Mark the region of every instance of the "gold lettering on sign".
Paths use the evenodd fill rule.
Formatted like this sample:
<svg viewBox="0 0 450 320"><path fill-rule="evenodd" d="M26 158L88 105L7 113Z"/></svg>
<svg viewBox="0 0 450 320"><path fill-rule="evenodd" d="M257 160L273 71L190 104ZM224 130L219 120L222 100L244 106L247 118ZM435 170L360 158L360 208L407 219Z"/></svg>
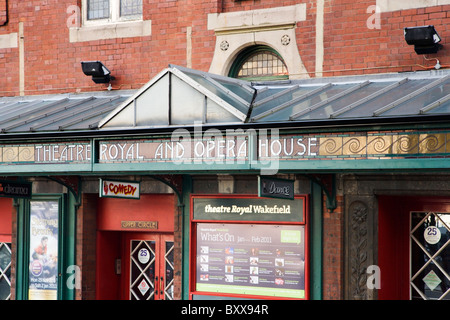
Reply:
<svg viewBox="0 0 450 320"><path fill-rule="evenodd" d="M158 229L158 222L156 221L121 221L121 228L124 229Z"/></svg>

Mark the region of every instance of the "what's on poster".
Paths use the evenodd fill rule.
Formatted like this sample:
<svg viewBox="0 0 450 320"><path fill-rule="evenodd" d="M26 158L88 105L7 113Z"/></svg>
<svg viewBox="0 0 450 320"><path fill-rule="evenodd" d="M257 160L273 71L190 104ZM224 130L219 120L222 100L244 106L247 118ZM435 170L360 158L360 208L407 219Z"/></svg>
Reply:
<svg viewBox="0 0 450 320"><path fill-rule="evenodd" d="M29 285L28 300L56 300L58 283L57 275L58 265L58 227L59 205L59 201L30 201L30 254Z"/></svg>
<svg viewBox="0 0 450 320"><path fill-rule="evenodd" d="M197 227L197 250L196 291L212 292L234 294L242 294L304 299L305 295L305 225L266 225L199 223Z"/></svg>

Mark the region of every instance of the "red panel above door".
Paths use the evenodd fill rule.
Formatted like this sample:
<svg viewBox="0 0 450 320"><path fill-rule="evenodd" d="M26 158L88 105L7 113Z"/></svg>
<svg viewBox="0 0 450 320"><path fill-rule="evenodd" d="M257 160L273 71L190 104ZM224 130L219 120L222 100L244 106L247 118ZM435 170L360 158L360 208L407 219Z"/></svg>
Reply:
<svg viewBox="0 0 450 320"><path fill-rule="evenodd" d="M11 242L12 228L12 218L13 206L12 199L10 198L0 198L0 242Z"/></svg>
<svg viewBox="0 0 450 320"><path fill-rule="evenodd" d="M98 209L97 224L99 230L120 231L143 231L147 232L151 231L160 232L173 232L174 228L174 216L177 208L174 195L156 194L141 194L140 200L136 200L115 198L99 198ZM125 228L121 222L142 222L157 223L157 229L150 229L137 226L133 228L128 224Z"/></svg>

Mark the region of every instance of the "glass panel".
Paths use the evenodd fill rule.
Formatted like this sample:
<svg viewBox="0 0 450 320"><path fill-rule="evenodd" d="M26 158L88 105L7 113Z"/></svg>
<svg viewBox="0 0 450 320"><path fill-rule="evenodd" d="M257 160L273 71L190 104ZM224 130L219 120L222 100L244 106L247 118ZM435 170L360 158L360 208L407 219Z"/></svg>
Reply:
<svg viewBox="0 0 450 320"><path fill-rule="evenodd" d="M302 96L310 92L319 88L315 86L313 87L299 87L298 89L290 91L273 99L269 99L264 102L262 99L268 98L271 95L275 95L281 91L286 90L286 87L281 89L269 89L265 91L262 95L255 100L256 107L254 107L252 114L253 116L257 116L267 111L277 107ZM265 103L260 104L260 101L262 101Z"/></svg>
<svg viewBox="0 0 450 320"><path fill-rule="evenodd" d="M62 128L67 129L83 129L89 127L96 127L99 121L101 120L116 108L120 104L125 101L129 97L124 96L106 103L96 108L98 112L93 118L92 113L92 108L86 110L82 112L81 111L75 116L65 120L62 124ZM51 127L55 128L55 122ZM98 102L98 99L94 100Z"/></svg>
<svg viewBox="0 0 450 320"><path fill-rule="evenodd" d="M233 93L237 95L247 102L248 103L252 103L254 91L252 87L250 91L248 86L247 89L243 88L240 84L228 82L224 82L218 81L218 82Z"/></svg>
<svg viewBox="0 0 450 320"><path fill-rule="evenodd" d="M11 283L10 279L11 273L11 248L10 250L11 245L7 243L0 243L0 300L9 300L11 291Z"/></svg>
<svg viewBox="0 0 450 320"><path fill-rule="evenodd" d="M0 243L0 272L4 272L9 266L11 262L11 254L10 245L9 245L6 243Z"/></svg>
<svg viewBox="0 0 450 320"><path fill-rule="evenodd" d="M433 80L410 80L394 89L382 94L375 98L345 113L345 117L371 117L375 111L411 93L430 83ZM383 83L387 86L393 83ZM385 116L385 113L383 113L379 116Z"/></svg>
<svg viewBox="0 0 450 320"><path fill-rule="evenodd" d="M109 0L88 0L88 9L87 7L88 20L98 19L109 18Z"/></svg>
<svg viewBox="0 0 450 320"><path fill-rule="evenodd" d="M352 85L332 85L329 89L321 91L318 93L308 98L283 109L275 113L264 118L264 120L272 121L277 121L289 119L290 116L302 111L306 110L314 105L332 97L350 88ZM304 119L311 119L309 113L305 113L304 115L298 117L297 120Z"/></svg>
<svg viewBox="0 0 450 320"><path fill-rule="evenodd" d="M174 242L172 241L167 241L165 244L165 271L164 290L165 294L164 295L164 299L167 300L173 300L174 296L174 280L173 282L174 276L173 258L174 254Z"/></svg>
<svg viewBox="0 0 450 320"><path fill-rule="evenodd" d="M204 95L199 92L183 81L176 76L172 76L172 90L170 110L171 124L193 124L198 121L202 121L204 117ZM168 114L167 107L165 107L166 114Z"/></svg>
<svg viewBox="0 0 450 320"><path fill-rule="evenodd" d="M166 75L160 79L139 96L136 99L136 109L135 113L136 118L136 123L138 126L157 125L169 125L169 114L168 110L169 102L169 77ZM125 118L132 119L134 118L134 113L131 112L125 115ZM115 118L123 116L120 112ZM133 110L133 106L131 104L129 109Z"/></svg>
<svg viewBox="0 0 450 320"><path fill-rule="evenodd" d="M4 277L0 277L0 301L3 300L9 300L10 298L10 282Z"/></svg>
<svg viewBox="0 0 450 320"><path fill-rule="evenodd" d="M383 88L385 84L376 83L372 83L368 85L348 94L343 97L338 99L315 110L305 115L302 119L320 119L329 118L331 114L349 105L366 97ZM345 117L344 113L341 117Z"/></svg>
<svg viewBox="0 0 450 320"><path fill-rule="evenodd" d="M439 114L450 113L450 100L448 101L443 103L437 107L430 110L425 113L429 114Z"/></svg>
<svg viewBox="0 0 450 320"><path fill-rule="evenodd" d="M30 201L30 227L29 231L30 241L30 254L29 258L30 262L29 271L29 289L28 296L29 300L57 300L58 274L58 257L59 211L59 201Z"/></svg>
<svg viewBox="0 0 450 320"><path fill-rule="evenodd" d="M120 16L138 15L142 14L142 0L121 0L120 3Z"/></svg>
<svg viewBox="0 0 450 320"><path fill-rule="evenodd" d="M402 104L399 105L383 114L384 116L418 114L421 109L436 101L450 93L450 80L434 88L426 91L426 92L411 99Z"/></svg>
<svg viewBox="0 0 450 320"><path fill-rule="evenodd" d="M207 107L206 122L209 123L222 123L231 122L242 121L229 112L224 108L216 103L212 100L208 98L207 99Z"/></svg>
<svg viewBox="0 0 450 320"><path fill-rule="evenodd" d="M230 93L226 91L215 85L207 79L200 75L190 73L189 76L194 79L194 80L214 94L245 114L246 114L249 108L241 102L234 99ZM250 103L252 98L250 94L245 95L241 96L246 102ZM240 91L235 93L239 93L243 94L241 89Z"/></svg>
<svg viewBox="0 0 450 320"><path fill-rule="evenodd" d="M254 86L258 91L254 102L255 104L259 104L260 101L268 97L278 93L287 89L286 87L273 87L261 85L262 86Z"/></svg>
<svg viewBox="0 0 450 320"><path fill-rule="evenodd" d="M130 284L130 300L154 300L155 282L155 241L146 241L132 240L131 247L130 261L131 265Z"/></svg>
<svg viewBox="0 0 450 320"><path fill-rule="evenodd" d="M288 71L286 66L282 60L275 54L269 51L259 51L251 56L243 63L238 72L237 78L258 77L275 77L279 76L288 75Z"/></svg>
<svg viewBox="0 0 450 320"><path fill-rule="evenodd" d="M430 300L436 300L441 299L446 300L450 300L450 296L447 294L442 298L441 298L447 291L450 287L450 283L449 279L445 276L435 263L431 262L412 280L414 289L412 292L412 300L421 300L425 299ZM423 296L421 296L419 292L421 292Z"/></svg>
<svg viewBox="0 0 450 320"><path fill-rule="evenodd" d="M412 228L411 237L411 273L412 299L423 299L438 300L436 299L450 300L450 244L450 213L417 212L413 212L411 218L411 224Z"/></svg>

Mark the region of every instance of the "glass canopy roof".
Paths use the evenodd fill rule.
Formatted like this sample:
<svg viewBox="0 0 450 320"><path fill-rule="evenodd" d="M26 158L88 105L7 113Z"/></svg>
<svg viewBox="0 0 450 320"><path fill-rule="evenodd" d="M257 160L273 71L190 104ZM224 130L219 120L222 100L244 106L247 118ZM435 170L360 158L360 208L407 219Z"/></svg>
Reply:
<svg viewBox="0 0 450 320"><path fill-rule="evenodd" d="M99 121L130 96L130 94L96 94L64 95L60 95L17 97L6 97L0 98L0 133L7 133L70 131L76 130L97 129Z"/></svg>
<svg viewBox="0 0 450 320"><path fill-rule="evenodd" d="M422 117L435 114L447 114L450 110L450 75L449 71L366 76L277 81L264 83L248 82L198 71L177 66L170 66L138 93L100 122L100 128L123 126L159 126L203 124L212 123L220 124L235 123L308 122L318 120L330 120L405 117L413 116ZM156 90L163 100L163 104L157 104L151 88L163 83L162 87ZM144 112L150 116L144 120L138 117L130 119L129 115L140 114ZM162 112L165 117L159 117L157 122L153 112ZM140 103L141 99L146 101L145 105ZM135 112L128 110L134 108Z"/></svg>
<svg viewBox="0 0 450 320"><path fill-rule="evenodd" d="M171 65L156 76L138 91L118 91L78 94L63 94L44 96L10 97L0 97L0 133L24 133L64 131L175 127L207 124L222 126L244 123L267 124L279 123L308 125L317 121L328 121L332 125L342 120L356 120L362 123L370 119L392 119L406 117L420 121L431 116L450 115L450 70L429 71L394 74L380 74L361 76L274 81L270 82L250 82Z"/></svg>

